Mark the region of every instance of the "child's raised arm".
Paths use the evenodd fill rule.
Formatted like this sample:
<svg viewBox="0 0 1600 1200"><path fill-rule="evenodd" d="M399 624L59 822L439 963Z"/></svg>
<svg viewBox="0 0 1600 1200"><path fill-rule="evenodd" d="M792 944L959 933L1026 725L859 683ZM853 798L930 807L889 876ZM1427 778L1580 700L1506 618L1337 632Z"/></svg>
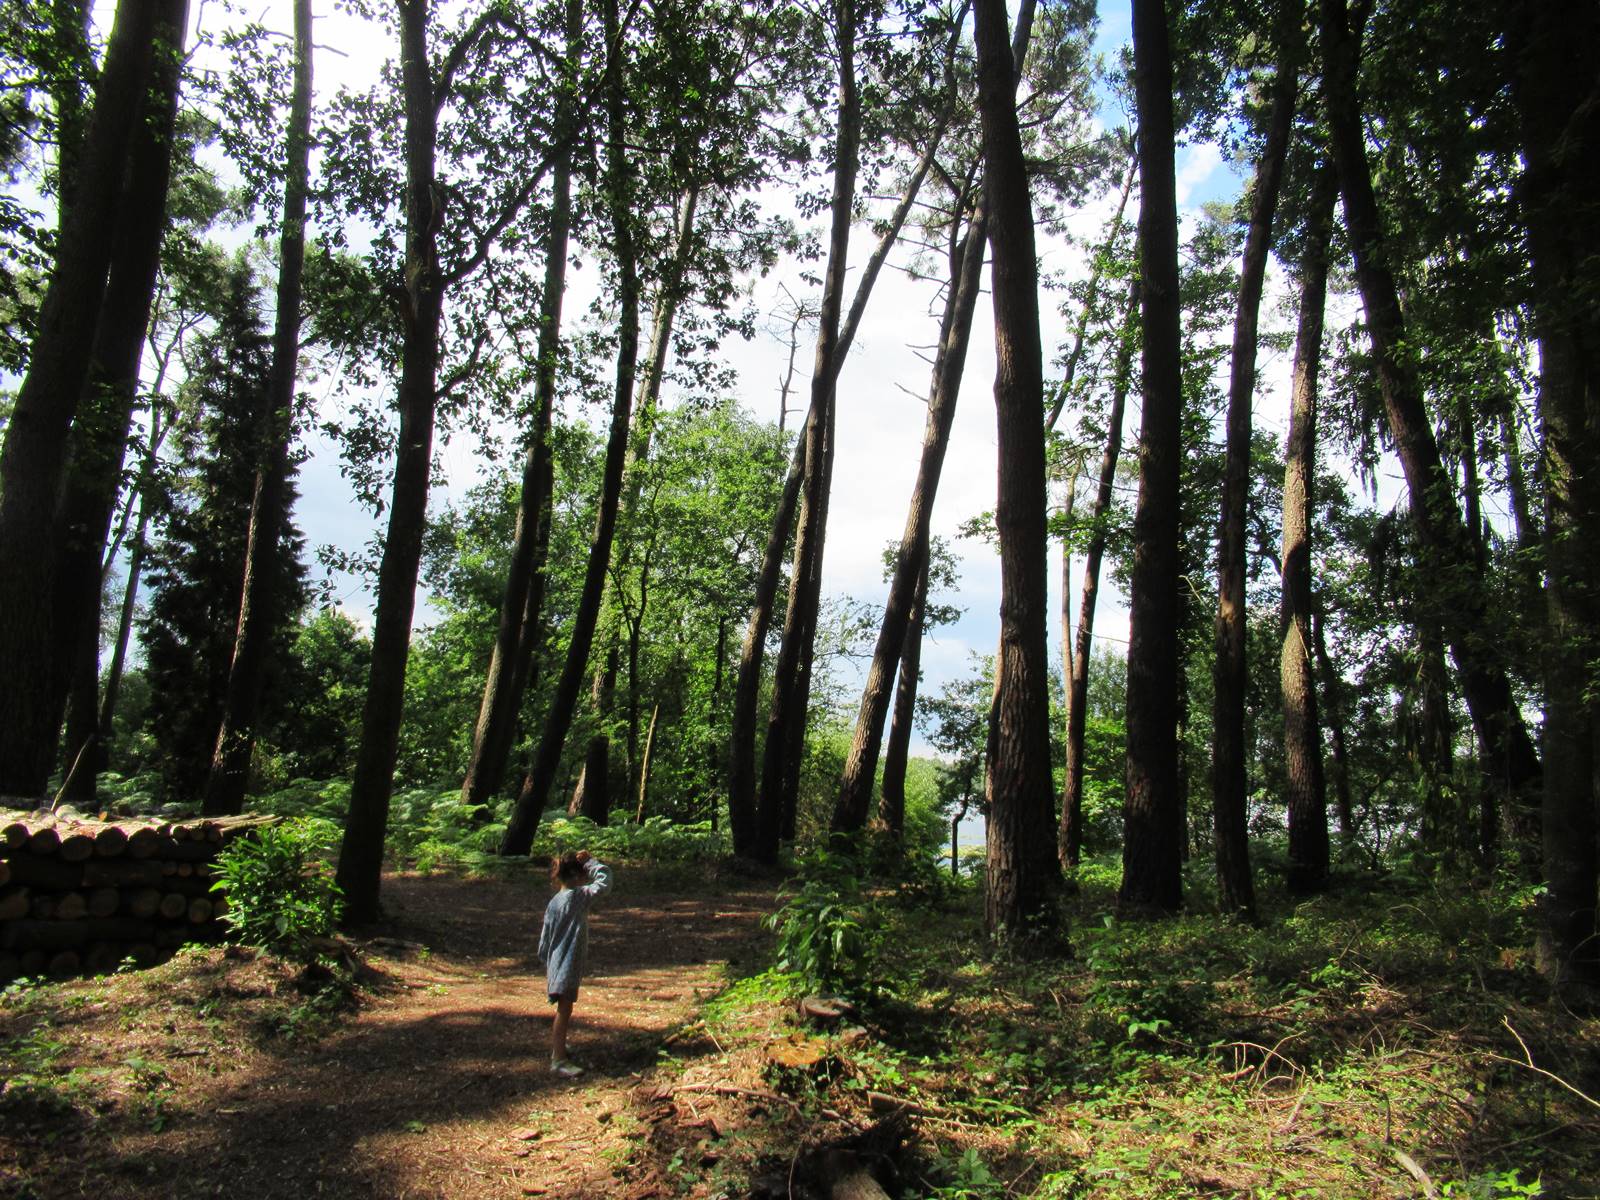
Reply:
<svg viewBox="0 0 1600 1200"><path fill-rule="evenodd" d="M591 881L581 889L592 899L602 896L610 890L612 882L611 868L589 856L585 864Z"/></svg>

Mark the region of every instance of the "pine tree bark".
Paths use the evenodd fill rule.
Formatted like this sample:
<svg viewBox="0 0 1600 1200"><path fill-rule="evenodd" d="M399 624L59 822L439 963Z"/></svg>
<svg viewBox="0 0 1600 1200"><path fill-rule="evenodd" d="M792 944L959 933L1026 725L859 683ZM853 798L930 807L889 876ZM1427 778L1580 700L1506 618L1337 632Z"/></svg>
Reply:
<svg viewBox="0 0 1600 1200"><path fill-rule="evenodd" d="M1544 547L1546 596L1543 845L1546 885L1538 958L1541 969L1558 987L1600 981L1600 939L1597 935L1596 762L1600 715L1593 674L1600 652L1600 574L1594 550L1600 527L1600 327L1593 304L1600 277L1600 117L1593 100L1593 64L1600 55L1600 12L1578 0L1514 8L1510 41L1515 55L1514 97L1521 116L1526 167L1519 198L1528 230L1534 285L1534 320L1540 348L1539 407L1547 500Z"/></svg>
<svg viewBox="0 0 1600 1200"><path fill-rule="evenodd" d="M428 0L401 0L397 3L406 123L404 138L406 173L405 294L400 304L404 330L397 404L400 416L388 525L380 563L369 675L349 810L335 877L345 899L345 921L356 926L377 921L383 852L404 701L404 685L427 505L436 404L440 330L445 284L437 257L437 235L442 218L442 194L436 181L437 110L427 42Z"/></svg>
<svg viewBox="0 0 1600 1200"><path fill-rule="evenodd" d="M1333 155L1338 172L1345 217L1389 430L1403 469L1422 548L1424 570L1433 581L1439 619L1458 669L1461 689L1478 736L1489 781L1510 803L1525 805L1540 782L1540 764L1494 642L1486 595L1475 570L1470 536L1458 511L1419 387L1394 277L1387 264L1382 224L1367 156L1356 91L1359 32L1351 30L1345 0L1321 0L1324 92Z"/></svg>
<svg viewBox="0 0 1600 1200"><path fill-rule="evenodd" d="M1314 511L1318 384L1323 339L1329 241L1336 182L1330 165L1320 167L1314 184L1305 242L1299 261L1300 298L1292 380L1283 501L1280 683L1283 701L1287 817L1289 830L1289 888L1301 894L1323 890L1329 874L1329 848L1326 791L1314 671L1311 519ZM1341 833L1350 837L1348 812L1341 809Z"/></svg>
<svg viewBox="0 0 1600 1200"><path fill-rule="evenodd" d="M1009 43L1004 0L978 0L974 5L979 101L990 239L997 371L994 388L997 412L999 473L996 513L1001 562L1001 630L996 672L985 910L986 926L993 935L1030 936L1047 917L1047 908L1060 877L1051 841L1054 796L1050 755L1047 632L1047 498L1043 423L1043 366L1039 330L1037 266L1031 200L1015 108L1015 94L1020 64Z"/></svg>
<svg viewBox="0 0 1600 1200"><path fill-rule="evenodd" d="M1113 497L1116 471L1120 456L1126 400L1132 381L1132 358L1135 340L1131 325L1140 308L1140 282L1136 276L1128 285L1127 308L1113 369L1113 389L1107 419L1107 441L1102 455L1090 521L1091 538L1086 549L1077 630L1067 697L1067 729L1061 817L1058 833L1058 855L1063 867L1076 867L1081 860L1083 836L1082 809L1089 677L1100 576L1107 539L1106 525Z"/></svg>
<svg viewBox="0 0 1600 1200"><path fill-rule="evenodd" d="M1127 753L1123 869L1118 905L1125 910L1177 911L1181 904L1181 865L1185 832L1178 759L1179 570L1179 499L1182 409L1172 66L1163 0L1133 0L1136 111L1138 116L1141 207L1139 220L1143 401L1140 444L1140 481L1134 524L1127 696Z"/></svg>
<svg viewBox="0 0 1600 1200"><path fill-rule="evenodd" d="M286 133L286 164L272 361L246 550L240 605L225 705L213 755L202 812L206 815L238 814L243 808L271 637L286 616L281 595L283 536L289 513L295 387L298 371L308 195L312 94L313 19L310 0L294 0L295 43L294 81Z"/></svg>
<svg viewBox="0 0 1600 1200"><path fill-rule="evenodd" d="M56 515L59 544L53 617L57 638L52 654L55 666L50 703L54 729L70 694L73 702L63 758L72 780L62 799L92 804L102 747L98 743L97 709L99 628L104 572L103 556L114 516L139 384L140 363L159 267L188 7L185 0L162 0L157 7L156 48L149 82L129 149L128 174L103 303L97 324L88 380L69 439L63 488Z"/></svg>
<svg viewBox="0 0 1600 1200"><path fill-rule="evenodd" d="M549 441L556 396L556 377L572 215L572 131L575 120L575 100L569 89L561 90L555 123L562 139L552 163L551 197L544 244L545 266L540 298L533 420L524 452L519 501L494 642L460 798L465 807L488 805L501 787L513 744L518 713L540 643L553 486L553 460ZM573 70L580 50L583 14L581 0L566 0L567 67Z"/></svg>
<svg viewBox="0 0 1600 1200"><path fill-rule="evenodd" d="M987 207L980 203L957 254L951 257L951 281L933 373L922 452L891 585L867 677L830 827L835 833L853 832L865 826L877 769L879 750L890 705L890 693L905 644L918 586L926 587L932 512L955 413L977 299L987 232Z"/></svg>
<svg viewBox="0 0 1600 1200"><path fill-rule="evenodd" d="M1246 534L1260 302L1272 240L1272 228L1298 95L1300 3L1282 0L1278 58L1269 111L1267 137L1256 169L1240 277L1232 347L1223 488L1219 528L1219 605L1214 627L1212 778L1216 861L1220 910L1253 917L1255 905L1247 829L1248 780L1245 729L1247 687Z"/></svg>
<svg viewBox="0 0 1600 1200"><path fill-rule="evenodd" d="M633 181L626 143L625 73L620 62L612 63L607 103L607 202L611 219L613 248L618 270L618 345L612 418L608 437L601 492L579 602L574 615L567 655L530 771L524 779L502 846L503 855L526 855L555 780L584 675L603 596L617 520L627 456L638 353L640 291L632 221ZM616 0L607 0L604 8L609 52L621 55Z"/></svg>
<svg viewBox="0 0 1600 1200"><path fill-rule="evenodd" d="M29 362L0 449L0 612L0 677L7 681L0 691L0 794L41 796L53 762L61 712L54 699L55 582L59 536L54 523L63 481L69 432L87 382L97 322L106 290L131 140L153 63L160 11L145 0L123 0L118 10L74 182L73 202L64 210L57 257L41 308Z"/></svg>

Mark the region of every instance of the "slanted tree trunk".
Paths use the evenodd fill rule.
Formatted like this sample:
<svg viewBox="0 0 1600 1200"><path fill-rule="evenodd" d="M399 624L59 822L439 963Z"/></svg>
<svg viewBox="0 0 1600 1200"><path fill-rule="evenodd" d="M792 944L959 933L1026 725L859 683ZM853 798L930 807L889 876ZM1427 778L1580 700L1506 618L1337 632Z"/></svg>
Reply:
<svg viewBox="0 0 1600 1200"><path fill-rule="evenodd" d="M572 137L577 100L569 88L558 94L555 126L561 139L552 164L552 189L544 243L545 267L540 303L533 421L524 453L520 495L496 635L474 731L472 748L461 792L463 806L487 806L501 787L515 734L517 715L537 655L547 574L546 565L553 487L553 462L549 439L556 396L556 375L571 223ZM567 0L565 17L568 68L575 71L581 49L583 10L581 0Z"/></svg>
<svg viewBox="0 0 1600 1200"><path fill-rule="evenodd" d="M1600 981L1600 939L1597 935L1596 762L1600 707L1593 684L1600 653L1600 575L1595 552L1600 519L1600 323L1594 304L1600 270L1600 112L1593 101L1594 64L1600 56L1600 12L1580 0L1556 0L1510 9L1515 63L1514 96L1521 116L1526 164L1520 205L1528 230L1534 285L1533 309L1540 350L1539 408L1547 501L1545 552L1546 603L1543 840L1545 895L1538 957L1541 969L1557 987Z"/></svg>
<svg viewBox="0 0 1600 1200"><path fill-rule="evenodd" d="M860 136L861 106L855 78L854 55L856 13L854 0L835 0L835 29L839 62L839 113L835 147L829 255L819 315L819 328L813 372L811 410L804 432L804 476L801 489L789 601L785 616L783 640L775 667L772 703L768 718L752 850L757 862L777 861L786 781L786 751L792 749L793 725L798 722L802 737L808 699L809 667L820 595L821 571L831 477L836 361L841 348L839 334Z"/></svg>
<svg viewBox="0 0 1600 1200"><path fill-rule="evenodd" d="M440 329L445 283L437 258L437 236L443 216L435 171L437 111L427 43L428 5L422 0L399 0L398 10L406 123L404 144L406 169L405 294L400 304L404 328L398 401L400 420L388 524L379 571L375 618L361 738L336 876L345 898L345 921L358 925L378 920L382 859L403 708L406 666L426 515L436 403Z"/></svg>
<svg viewBox="0 0 1600 1200"><path fill-rule="evenodd" d="M1043 367L1039 331L1037 266L1031 201L1015 108L1015 95L1020 59L1009 46L1004 0L977 0L974 6L979 102L990 238L997 369L995 383L999 469L996 518L1001 560L1001 631L996 673L987 852L986 927L994 935L1029 936L1043 920L1060 875L1051 844L1054 796L1050 756L1047 633L1047 497L1043 422Z"/></svg>
<svg viewBox="0 0 1600 1200"><path fill-rule="evenodd" d="M641 469L649 457L658 416L660 393L685 277L694 242L694 225L700 187L698 181L688 186L680 203L676 247L657 295L650 344L633 409L630 439L617 518L621 538L612 586L618 588L633 555L630 525L640 497ZM638 713L637 663L640 631L647 599L649 564L648 555L639 575L640 601L638 613L629 613L620 591L612 590L613 603L623 608L623 621L629 625L628 655L629 689L625 774L631 782L637 755ZM604 669L614 678L616 667L614 650ZM601 668L597 668L595 687L599 690ZM603 685L610 696L613 683Z"/></svg>
<svg viewBox="0 0 1600 1200"><path fill-rule="evenodd" d="M1077 630L1066 706L1068 718L1061 816L1058 837L1058 854L1063 867L1076 867L1081 859L1083 832L1082 808L1089 673L1100 575L1108 534L1107 527L1121 447L1126 400L1132 377L1132 358L1135 340L1132 324L1140 307L1140 284L1137 276L1129 283L1127 307L1113 369L1113 389L1107 419L1107 441L1102 455L1090 522L1091 535L1086 551Z"/></svg>
<svg viewBox="0 0 1600 1200"><path fill-rule="evenodd" d="M890 704L890 691L905 644L917 588L926 586L931 518L954 417L981 277L987 224L986 205L979 204L957 253L951 256L951 280L933 372L922 452L890 589L861 700L858 717L832 819L833 832L854 832L865 825L876 775L879 749Z"/></svg>
<svg viewBox="0 0 1600 1200"><path fill-rule="evenodd" d="M906 627L905 640L900 657L898 684L885 751L880 803L880 818L883 825L897 841L903 837L906 802L905 787L920 671L920 651L924 627L929 577L929 562L925 559Z"/></svg>
<svg viewBox="0 0 1600 1200"><path fill-rule="evenodd" d="M100 702L99 721L99 736L104 752L103 757L108 757L113 741L114 719L126 662L142 569L148 546L148 532L154 508L153 495L160 448L171 427L170 419L163 422L159 396L166 369L163 363L152 392L151 417L142 461L134 488L137 494L139 513L129 544L127 578L120 610L118 630Z"/></svg>
<svg viewBox="0 0 1600 1200"><path fill-rule="evenodd" d="M1054 430L1071 394L1081 356L1086 344L1089 325L1098 306L1105 270L1122 235L1126 209L1137 174L1137 158L1130 140L1128 147L1128 163L1118 204L1099 252L1094 256L1088 283L1086 300L1080 312L1056 397L1045 420L1046 431Z"/></svg>
<svg viewBox="0 0 1600 1200"><path fill-rule="evenodd" d="M1161 0L1134 0L1132 21L1139 145L1141 207L1139 221L1143 402L1140 444L1140 481L1133 531L1127 700L1127 754L1123 868L1118 905L1126 910L1175 911L1181 904L1181 864L1185 835L1178 764L1179 560L1179 502L1182 406L1172 70L1165 8Z"/></svg>
<svg viewBox="0 0 1600 1200"><path fill-rule="evenodd" d="M1293 368L1283 501L1280 683L1283 699L1284 743L1289 844L1289 887L1299 893L1320 891L1327 882L1329 862L1326 792L1315 683L1311 551L1311 516L1314 511L1318 377L1322 351L1329 239L1336 185L1331 166L1323 165L1316 174L1304 247L1299 260L1300 300ZM1341 831L1347 839L1351 834L1348 809L1341 809Z"/></svg>
<svg viewBox="0 0 1600 1200"><path fill-rule="evenodd" d="M757 850L762 838L758 814L759 798L755 766L757 718L762 664L782 569L783 553L793 525L806 469L806 454L819 391L813 378L812 398L765 548L735 684L728 771L730 824L736 854L753 859L765 852ZM831 396L842 363L856 332L880 270L895 242L931 165L945 126L940 123L863 271L849 313L839 331L830 359L833 377L827 395ZM786 411L789 382L785 379L779 429ZM778 817L781 829L781 797Z"/></svg>
<svg viewBox="0 0 1600 1200"><path fill-rule="evenodd" d="M87 103L94 73L93 55L89 43L91 0L51 0L49 28L44 40L46 86L55 110L57 153L58 230L64 232L65 214L73 203L79 166L92 109Z"/></svg>
<svg viewBox="0 0 1600 1200"><path fill-rule="evenodd" d="M639 771L638 798L635 821L638 825L644 823L647 804L651 761L660 712L659 701L654 707L645 740L642 758Z"/></svg>
<svg viewBox="0 0 1600 1200"><path fill-rule="evenodd" d="M115 512L137 393L142 352L159 269L187 13L186 0L161 0L157 7L156 46L149 84L129 149L128 175L104 299L96 329L88 382L69 439L63 491L56 512L59 544L53 616L56 638L50 720L54 729L70 692L72 703L63 761L71 779L62 799L92 805L100 757L97 712L99 630L104 579L103 556Z"/></svg>
<svg viewBox="0 0 1600 1200"><path fill-rule="evenodd" d="M780 579L784 546L794 519L802 480L806 439L803 434L797 443L764 553L738 669L730 734L729 797L730 831L735 854L752 859L757 857L758 832L757 825L755 764L756 725L762 660Z"/></svg>
<svg viewBox="0 0 1600 1200"><path fill-rule="evenodd" d="M282 584L283 533L288 517L292 460L294 394L297 376L304 268L312 96L312 14L310 0L295 0L295 50L294 83L286 135L286 166L272 360L246 549L241 600L224 710L207 781L203 812L207 815L237 814L243 809L270 640L284 619Z"/></svg>
<svg viewBox="0 0 1600 1200"><path fill-rule="evenodd" d="M1525 804L1539 783L1541 768L1495 643L1485 591L1475 570L1471 540L1456 505L1419 387L1405 321L1384 246L1382 221L1373 187L1355 88L1360 33L1349 28L1346 0L1321 0L1321 27L1325 66L1323 87L1333 155L1338 171L1345 218L1389 429L1404 472L1421 545L1423 569L1434 582L1438 614L1459 673L1461 689L1471 715L1490 783L1513 804Z"/></svg>
<svg viewBox="0 0 1600 1200"><path fill-rule="evenodd" d="M603 480L581 594L573 619L567 657L553 697L532 766L524 780L501 849L505 855L526 855L554 783L587 663L604 590L622 492L638 353L639 329L639 284L632 222L633 174L626 147L625 78L620 61L611 69L608 90L607 200L611 218L613 249L618 269L618 345L612 419L607 444ZM615 0L606 0L607 44L611 53L622 54Z"/></svg>
<svg viewBox="0 0 1600 1200"><path fill-rule="evenodd" d="M114 244L132 135L149 80L160 23L161 7L143 0L123 0L118 10L74 182L73 202L64 210L56 260L40 310L29 361L0 450L0 635L0 794L41 796L53 763L61 711L55 693L56 514L63 481L69 432L84 392ZM74 626L69 646L79 646Z"/></svg>
<svg viewBox="0 0 1600 1200"><path fill-rule="evenodd" d="M1214 627L1213 810L1220 910L1253 917L1255 905L1247 829L1247 758L1245 742L1245 697L1248 686L1246 588L1246 545L1259 311L1275 213L1298 95L1300 11L1304 6L1296 0L1280 0L1278 61L1273 86L1266 141L1257 164L1251 196L1251 209L1241 269L1232 347L1224 474L1219 530L1219 605Z"/></svg>

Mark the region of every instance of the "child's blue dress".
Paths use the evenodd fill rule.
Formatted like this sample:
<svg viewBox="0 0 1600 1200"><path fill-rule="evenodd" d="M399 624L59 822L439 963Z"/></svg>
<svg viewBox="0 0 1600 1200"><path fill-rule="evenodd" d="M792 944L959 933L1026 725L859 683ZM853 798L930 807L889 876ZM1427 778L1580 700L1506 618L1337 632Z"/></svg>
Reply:
<svg viewBox="0 0 1600 1200"><path fill-rule="evenodd" d="M586 959L588 915L591 904L611 888L611 871L606 865L592 859L585 864L590 880L588 884L563 889L550 900L545 912L537 954L547 967L547 992L552 1003L560 998L576 996Z"/></svg>

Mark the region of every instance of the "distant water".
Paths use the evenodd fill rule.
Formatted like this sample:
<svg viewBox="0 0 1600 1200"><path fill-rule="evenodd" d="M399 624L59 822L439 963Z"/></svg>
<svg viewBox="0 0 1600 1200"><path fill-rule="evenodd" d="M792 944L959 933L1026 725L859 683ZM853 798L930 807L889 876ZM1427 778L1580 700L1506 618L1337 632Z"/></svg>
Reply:
<svg viewBox="0 0 1600 1200"><path fill-rule="evenodd" d="M957 828L957 844L962 847L983 847L986 843L986 818L982 813L970 812Z"/></svg>

